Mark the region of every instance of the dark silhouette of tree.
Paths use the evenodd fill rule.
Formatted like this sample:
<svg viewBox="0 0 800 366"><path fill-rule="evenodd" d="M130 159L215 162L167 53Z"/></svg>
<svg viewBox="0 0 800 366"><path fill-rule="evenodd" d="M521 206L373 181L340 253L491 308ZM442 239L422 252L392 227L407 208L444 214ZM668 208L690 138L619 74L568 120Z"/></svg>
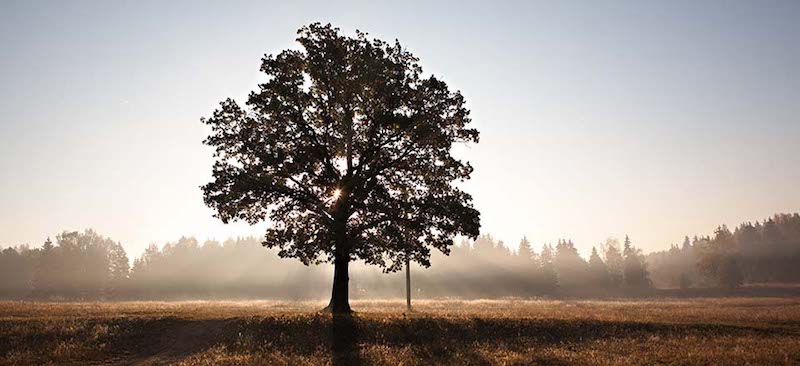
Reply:
<svg viewBox="0 0 800 366"><path fill-rule="evenodd" d="M510 264L513 272L513 291L519 294L529 295L534 294L540 290L539 265L538 256L533 249L530 242L525 236L519 243L518 248Z"/></svg>
<svg viewBox="0 0 800 366"><path fill-rule="evenodd" d="M701 246L699 251L698 266L699 270L704 274L714 279L719 287L731 289L740 286L743 282L743 277L739 265L740 260L733 234L730 231L724 224L715 231L715 237Z"/></svg>
<svg viewBox="0 0 800 366"><path fill-rule="evenodd" d="M560 287L578 287L585 283L588 279L588 263L580 256L571 240L559 240L555 249L555 256L553 262L555 270L558 275L558 282Z"/></svg>
<svg viewBox="0 0 800 366"><path fill-rule="evenodd" d="M101 236L92 230L87 230L82 233L78 232L64 232L56 236L57 245L53 245L49 238L45 243L39 254L35 273L33 277L33 295L39 297L54 297L72 299L97 299L108 298L121 282L121 278L128 275L127 258L120 244Z"/></svg>
<svg viewBox="0 0 800 366"><path fill-rule="evenodd" d="M748 261L742 260L739 263L742 270L742 275L745 276L744 281L753 282L755 273L759 265L758 261L762 259L761 246L761 237L757 227L750 222L742 224L736 228L733 234L733 238L736 247L741 259L748 258L752 258Z"/></svg>
<svg viewBox="0 0 800 366"><path fill-rule="evenodd" d="M520 241L519 248L517 254L521 260L526 261L526 262L535 260L536 254L533 249L530 242L528 241L526 237L522 237L524 238Z"/></svg>
<svg viewBox="0 0 800 366"><path fill-rule="evenodd" d="M36 268L32 289L34 297L46 297L47 295L55 293L55 281L58 275L56 271L58 264L56 249L49 236L43 245Z"/></svg>
<svg viewBox="0 0 800 366"><path fill-rule="evenodd" d="M651 283L650 282L645 260L641 250L633 246L629 237L626 235L623 248L624 268L624 282L627 287L637 289L650 287Z"/></svg>
<svg viewBox="0 0 800 366"><path fill-rule="evenodd" d="M16 247L10 247L0 250L0 299L15 299L23 297L29 293L34 277L40 250L32 250L26 245L21 245Z"/></svg>
<svg viewBox="0 0 800 366"><path fill-rule="evenodd" d="M431 247L447 253L455 235L478 236L480 214L472 206L472 197L451 184L455 181L469 179L472 166L453 157L450 152L454 143L478 142L478 131L466 127L470 121L463 97L434 76L424 78L417 59L397 43L392 45L358 32L355 38L346 37L330 25L313 24L299 29L297 40L304 50L289 50L263 58L261 69L270 79L249 96L245 109L229 98L210 118L202 120L213 129L205 143L215 148L214 180L203 187L205 201L222 221L242 220L252 223L271 220L263 245L279 249L280 256L298 258L303 264L333 262L335 270L330 308L334 313L349 313L349 262L359 259L391 272L401 269L407 258L428 267Z"/></svg>
<svg viewBox="0 0 800 366"><path fill-rule="evenodd" d="M677 261L675 265L680 273L679 278L679 287L682 289L686 289L692 287L697 281L696 266L693 265L693 259L695 258L694 249L688 236L685 236L683 243L679 252L676 253Z"/></svg>
<svg viewBox="0 0 800 366"><path fill-rule="evenodd" d="M201 298L261 298L306 299L318 296L327 286L326 282L327 273L322 268L305 266L298 262L279 258L275 249L263 249L260 239L251 237L230 239L222 243L214 241L207 241L200 245L196 239L191 237L182 237L178 241L169 243L160 248L153 244L146 249L142 256L135 260L127 286L130 296L137 298L170 299Z"/></svg>
<svg viewBox="0 0 800 366"><path fill-rule="evenodd" d="M624 273L624 259L620 250L618 241L615 239L609 239L602 245L605 262L608 269L609 277L609 285L613 287L620 287L623 283Z"/></svg>
<svg viewBox="0 0 800 366"><path fill-rule="evenodd" d="M109 280L107 286L104 292L107 296L112 297L116 296L116 294L124 290L128 280L130 271L130 265L128 257L124 249L120 243L116 242L109 245L107 249L107 253L109 262Z"/></svg>
<svg viewBox="0 0 800 366"><path fill-rule="evenodd" d="M54 246L49 236L47 238L43 244L42 250L45 252L49 252L53 250Z"/></svg>
<svg viewBox="0 0 800 366"><path fill-rule="evenodd" d="M697 270L695 248L688 236L685 236L682 246L672 245L668 251L660 251L649 254L646 259L651 278L655 287L668 288L680 288L684 289L704 284Z"/></svg>
<svg viewBox="0 0 800 366"><path fill-rule="evenodd" d="M761 236L759 245L760 249L755 253L756 257L752 261L754 266L753 275L755 282L790 282L800 280L800 268L796 264L800 256L800 236L798 228L800 224L800 216L783 214L775 216L764 221L760 228Z"/></svg>
<svg viewBox="0 0 800 366"><path fill-rule="evenodd" d="M549 244L544 244L540 256L540 265L542 276L543 287L551 290L557 288L559 284L559 279L554 266L554 256L555 256L553 247Z"/></svg>
<svg viewBox="0 0 800 366"><path fill-rule="evenodd" d="M593 282L600 286L608 286L610 281L608 268L607 266L600 256L596 248L597 247L592 246L592 251L589 258L589 267L591 282Z"/></svg>

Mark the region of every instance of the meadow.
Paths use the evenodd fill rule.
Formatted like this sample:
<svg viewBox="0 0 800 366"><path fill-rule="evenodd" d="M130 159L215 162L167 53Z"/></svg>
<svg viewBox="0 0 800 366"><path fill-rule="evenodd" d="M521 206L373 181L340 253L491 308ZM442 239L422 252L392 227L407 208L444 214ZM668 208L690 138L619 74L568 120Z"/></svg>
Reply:
<svg viewBox="0 0 800 366"><path fill-rule="evenodd" d="M414 312L405 315L403 301L353 301L354 317L336 317L318 312L325 304L321 302L237 301L53 303L33 302L0 302L0 365L99 365L106 364L159 365L164 364L193 365L531 365L781 365L800 364L800 298L699 298L695 299L611 300L428 300L415 302Z"/></svg>

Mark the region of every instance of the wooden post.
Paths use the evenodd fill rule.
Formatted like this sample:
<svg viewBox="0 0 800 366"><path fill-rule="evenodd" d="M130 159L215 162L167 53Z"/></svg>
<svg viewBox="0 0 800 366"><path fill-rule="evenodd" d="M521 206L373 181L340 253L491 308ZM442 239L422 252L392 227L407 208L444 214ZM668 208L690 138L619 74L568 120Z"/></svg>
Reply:
<svg viewBox="0 0 800 366"><path fill-rule="evenodd" d="M407 312L411 312L411 289L410 268L410 260L408 256L406 256L406 293Z"/></svg>

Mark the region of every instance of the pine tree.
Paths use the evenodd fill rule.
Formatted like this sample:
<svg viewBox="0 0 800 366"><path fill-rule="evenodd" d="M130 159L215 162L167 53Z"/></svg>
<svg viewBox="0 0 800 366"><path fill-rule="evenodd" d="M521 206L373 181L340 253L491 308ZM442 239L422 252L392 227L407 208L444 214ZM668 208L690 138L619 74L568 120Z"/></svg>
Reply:
<svg viewBox="0 0 800 366"><path fill-rule="evenodd" d="M620 287L623 283L624 273L624 259L620 251L618 241L615 239L608 239L604 245L604 257L609 273L609 284L614 287Z"/></svg>
<svg viewBox="0 0 800 366"><path fill-rule="evenodd" d="M740 259L733 236L733 235L725 225L721 225L715 232L715 237L704 244L699 252L698 264L698 268L702 273L716 282L718 286L725 288L735 288L739 286L743 283L743 278L739 264Z"/></svg>
<svg viewBox="0 0 800 366"><path fill-rule="evenodd" d="M526 237L523 237L519 244L517 252L514 256L513 267L513 280L508 285L515 288L514 292L519 294L528 296L536 294L539 289L537 281L538 272L539 267L537 258L535 253Z"/></svg>
<svg viewBox="0 0 800 366"><path fill-rule="evenodd" d="M687 251L691 249L691 244L690 240L688 236L685 236L681 249L683 251Z"/></svg>
<svg viewBox="0 0 800 366"><path fill-rule="evenodd" d="M544 244L540 256L540 265L542 288L549 290L553 290L558 287L558 279L553 262L554 258L554 250L552 246L548 244Z"/></svg>
<svg viewBox="0 0 800 366"><path fill-rule="evenodd" d="M623 249L623 256L627 258L633 254L632 252L633 250L631 241L628 235L625 236L625 237Z"/></svg>
<svg viewBox="0 0 800 366"><path fill-rule="evenodd" d="M51 237L47 237L47 238L43 245L43 251L47 253L48 253L53 250L54 247L50 238Z"/></svg>
<svg viewBox="0 0 800 366"><path fill-rule="evenodd" d="M588 265L585 260L581 258L571 240L559 240L556 247L554 262L555 270L558 276L560 286L565 287L576 287L585 284L589 276L588 269Z"/></svg>
<svg viewBox="0 0 800 366"><path fill-rule="evenodd" d="M524 236L519 245L519 248L517 252L518 256L525 261L534 260L535 254L530 243Z"/></svg>
<svg viewBox="0 0 800 366"><path fill-rule="evenodd" d="M54 246L49 236L44 243L43 248L38 258L33 282L32 291L33 296L41 298L53 295L56 289L54 283L58 270L57 266L58 262L58 248Z"/></svg>
<svg viewBox="0 0 800 366"><path fill-rule="evenodd" d="M643 254L640 249L634 247L631 242L630 238L626 235L625 239L623 252L624 262L624 282L627 288L642 288L649 287L650 283Z"/></svg>
<svg viewBox="0 0 800 366"><path fill-rule="evenodd" d="M590 271L592 277L591 282L595 283L602 286L607 286L610 280L608 268L606 264L602 259L599 254L595 246L593 246L589 261L589 265Z"/></svg>

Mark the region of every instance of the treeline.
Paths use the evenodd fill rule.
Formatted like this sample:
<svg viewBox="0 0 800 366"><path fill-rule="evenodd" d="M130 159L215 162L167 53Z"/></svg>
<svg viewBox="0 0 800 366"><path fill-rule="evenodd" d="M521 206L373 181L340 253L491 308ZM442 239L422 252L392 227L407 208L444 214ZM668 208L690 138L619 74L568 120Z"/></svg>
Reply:
<svg viewBox="0 0 800 366"><path fill-rule="evenodd" d="M307 298L319 296L328 285L327 268L321 266L307 267L295 261L281 259L274 252L264 249L257 238L230 239L223 243L207 241L201 245L196 239L184 237L173 243L168 243L161 247L152 244L130 265L127 255L120 244L91 230L83 232L66 232L57 236L54 244L48 239L42 248L31 249L27 246L7 248L0 252L0 298L74 300L113 299L181 299L204 298Z"/></svg>
<svg viewBox="0 0 800 366"><path fill-rule="evenodd" d="M685 238L681 246L673 245L669 250L652 253L647 258L652 271L653 282L656 286L668 288L708 287L714 286L731 288L746 283L800 283L800 215L796 214L778 214L762 222L749 222L741 224L732 231L725 225L718 227L713 236Z"/></svg>
<svg viewBox="0 0 800 366"><path fill-rule="evenodd" d="M423 271L416 271L415 285L422 297L437 297L444 296L478 298L482 297L527 296L551 295L560 292L598 294L603 291L618 290L637 292L648 289L651 285L644 256L627 237L622 245L615 240L609 240L599 249L594 248L588 261L581 257L571 240L558 240L555 245L545 244L537 251L528 240L523 238L516 251L512 251L501 241L497 241L489 235L482 235L472 243L466 241L454 246L448 258L439 253L432 258L432 267Z"/></svg>
<svg viewBox="0 0 800 366"><path fill-rule="evenodd" d="M674 288L736 287L744 283L781 283L800 282L800 214L776 216L762 222L741 224L732 232L725 226L718 227L713 236L686 238L682 246L674 245L668 250L645 255L626 237L622 244L612 238L593 248L587 260L580 256L571 239L535 247L524 238L515 251L487 234L472 242L465 241L453 246L449 257L437 252L431 259L432 267L428 269L412 267L415 297L454 297L473 298L515 296L521 297L564 294L591 295L648 293L653 287ZM258 238L241 238L200 243L196 239L185 237L161 247L152 245L130 265L127 254L119 243L89 230L83 232L64 232L38 249L24 246L6 248L0 252L0 298L75 300L116 299L280 298L289 299L320 299L329 295L332 272L330 266L305 266L296 261L279 258L275 252L262 247ZM401 273L385 274L373 266L351 265L351 293L354 298L404 297L404 278Z"/></svg>
<svg viewBox="0 0 800 366"><path fill-rule="evenodd" d="M129 260L121 244L103 237L88 229L85 233L66 232L57 236L55 245L48 239L41 248L31 249L27 246L11 247L0 252L0 298L24 298L29 297L46 298L93 299L112 297L119 293L129 278Z"/></svg>
<svg viewBox="0 0 800 366"><path fill-rule="evenodd" d="M305 266L296 261L279 258L275 252L263 248L257 238L237 238L223 242L207 241L201 244L196 239L185 237L161 247L152 244L129 268L127 257L121 245L88 229L83 233L67 232L57 236L55 244L48 240L42 248L32 249L24 246L4 249L0 258L0 296L7 298L72 299L161 299L224 298L280 298L303 299L324 297L330 289L331 271L329 266ZM615 241L608 241L601 251L603 258L595 250L588 262L582 258L571 241L562 239L554 245L545 244L538 254L527 240L523 240L516 253L489 235L483 235L473 242L464 241L452 247L451 255L435 254L430 269L414 268L414 286L417 297L480 297L531 296L553 294L556 290L587 288L614 288L637 289L650 287L643 256L627 239L622 247ZM357 264L352 266L351 281L353 297L403 297L404 279L401 273L383 274L378 268Z"/></svg>

